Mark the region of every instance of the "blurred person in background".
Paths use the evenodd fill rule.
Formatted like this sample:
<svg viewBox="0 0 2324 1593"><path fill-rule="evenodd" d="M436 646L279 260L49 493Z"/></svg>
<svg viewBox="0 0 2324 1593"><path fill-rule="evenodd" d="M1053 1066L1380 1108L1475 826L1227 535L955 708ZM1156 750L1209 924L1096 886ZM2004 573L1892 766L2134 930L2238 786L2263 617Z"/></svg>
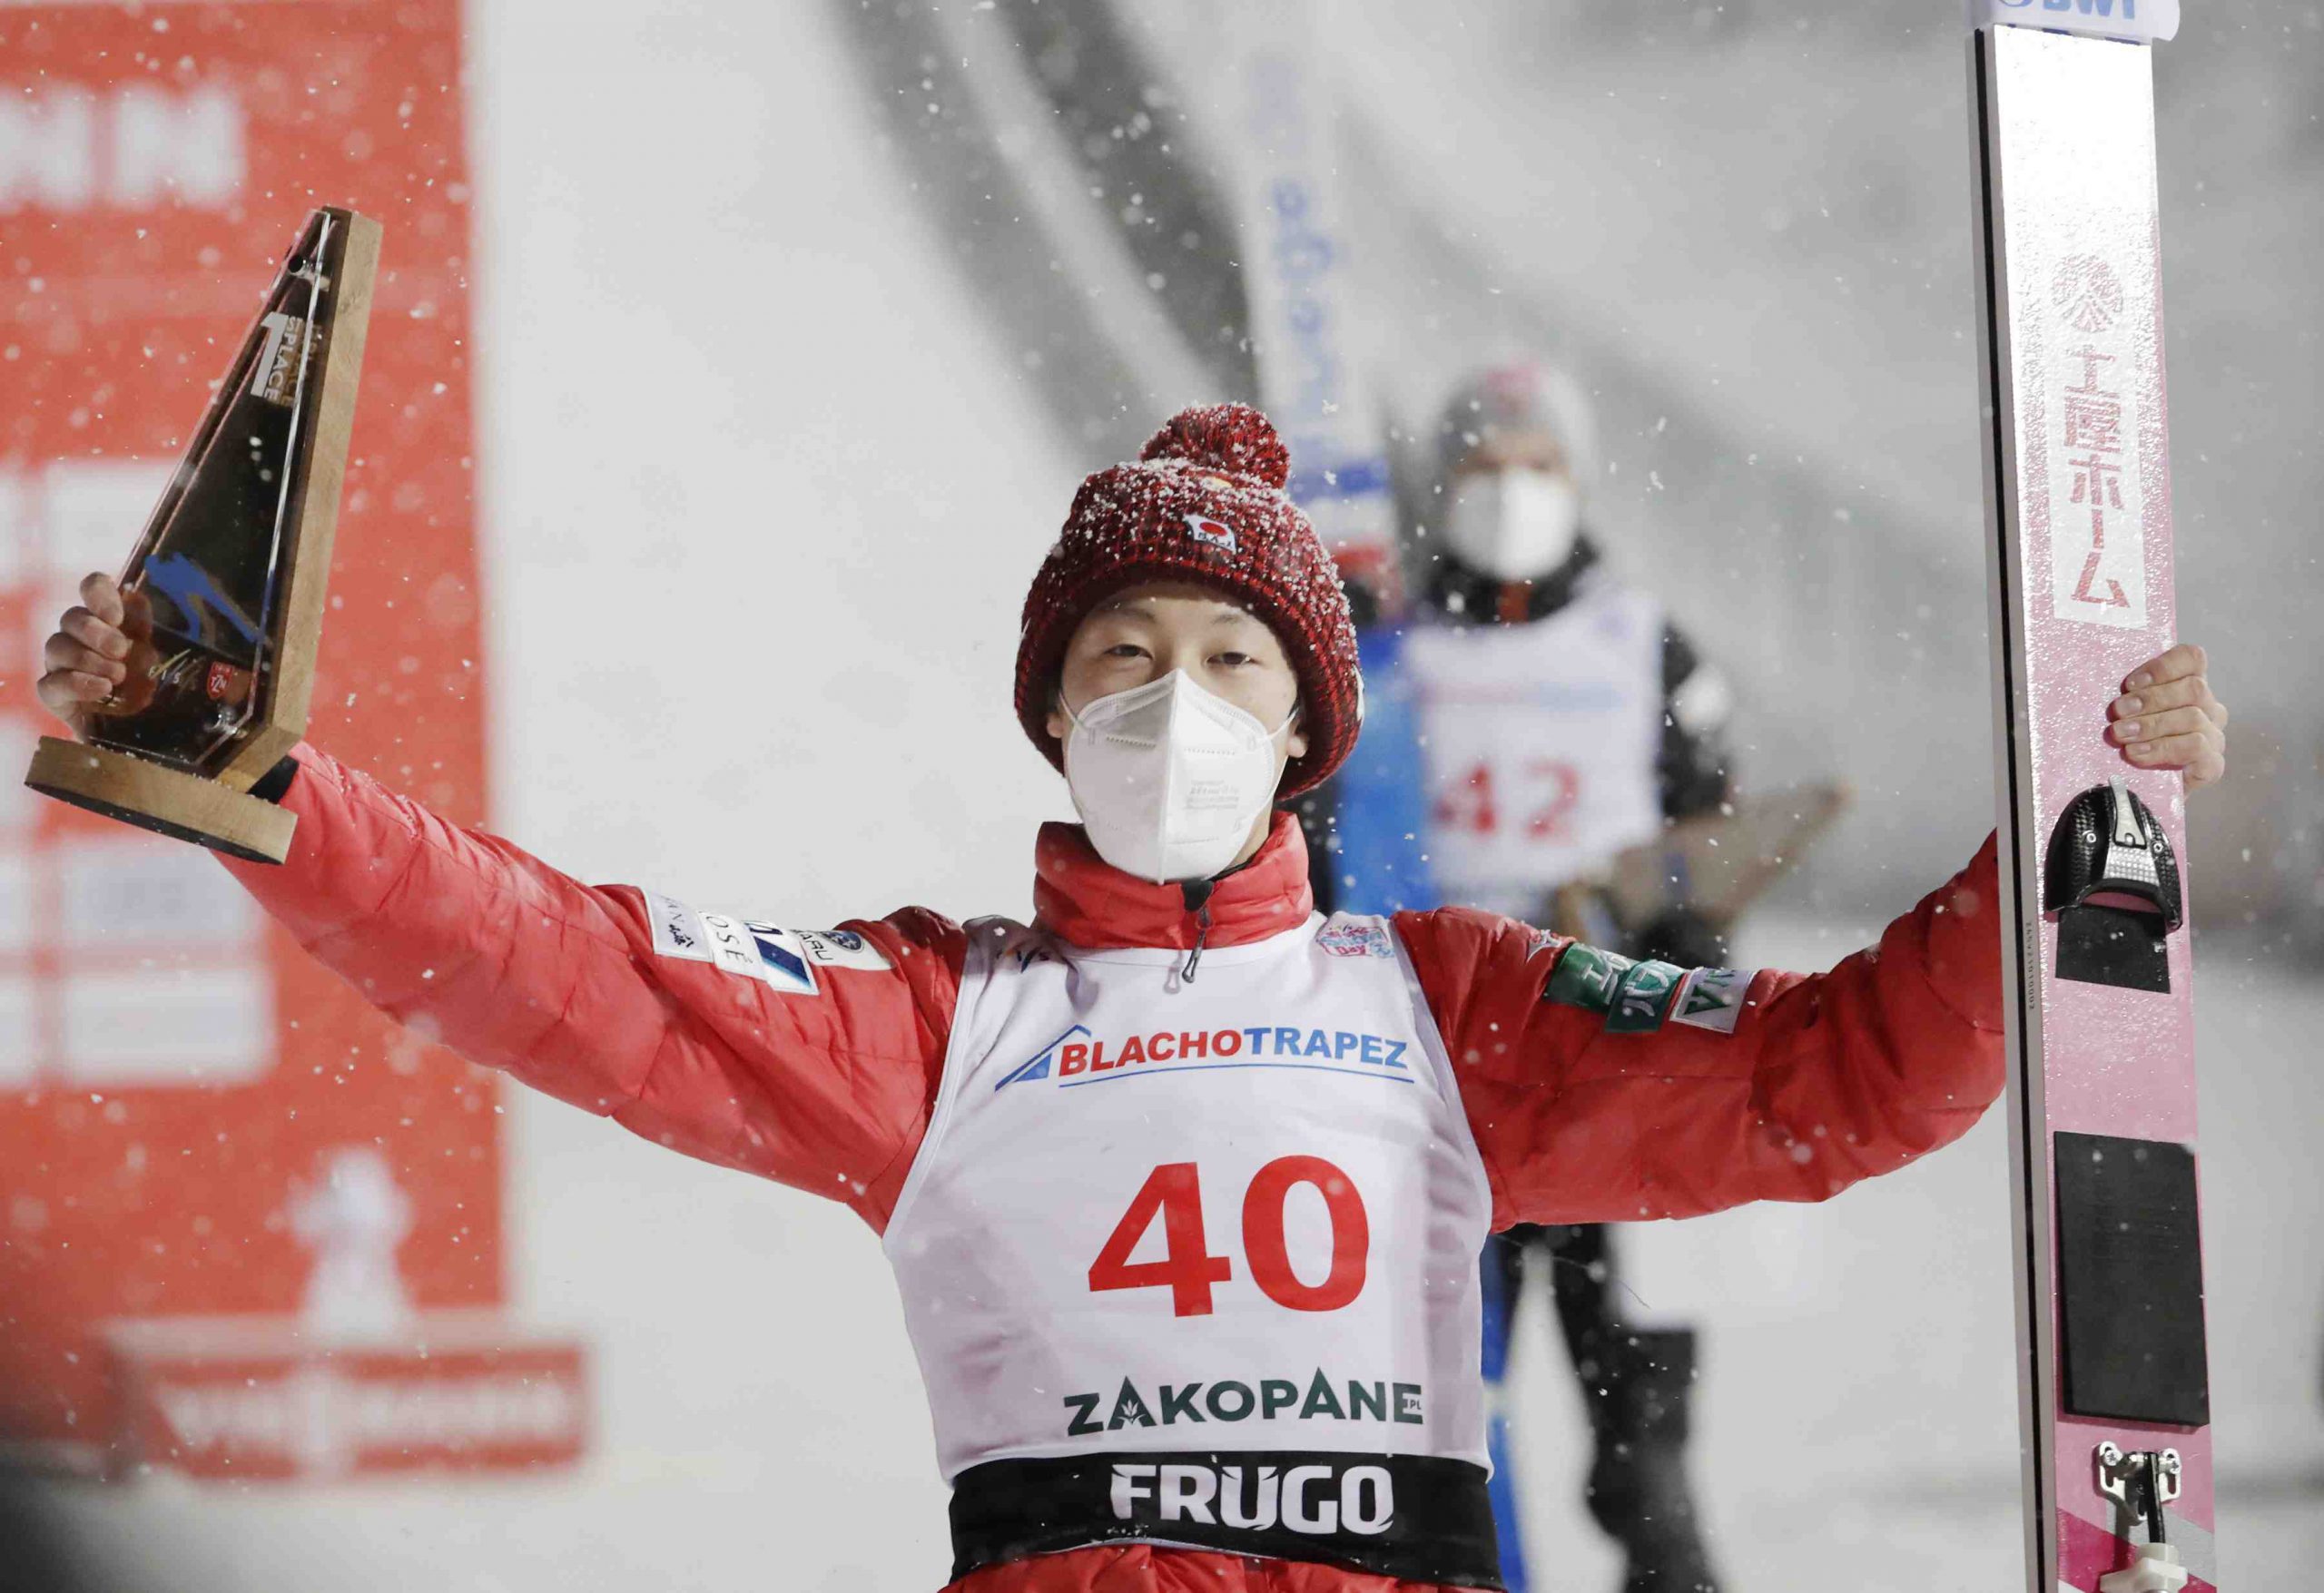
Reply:
<svg viewBox="0 0 2324 1593"><path fill-rule="evenodd" d="M1088 477L1033 579L1022 613L1012 697L1020 729L1062 775L1083 823L1043 825L1034 847L1033 919L958 922L917 907L818 931L695 909L650 890L586 886L497 836L456 826L306 744L253 788L299 821L282 865L223 864L303 947L381 1010L464 1055L680 1151L842 1201L882 1236L925 1382L950 1506L957 1593L1410 1593L1500 1587L1485 1438L1478 1251L1494 1228L1708 1212L1758 1199L1820 1200L1959 1138L2003 1088L1994 842L1888 927L1880 945L1817 975L1701 969L1668 987L1577 942L1484 910L1317 915L1300 825L1277 806L1325 781L1355 746L1364 702L1354 624L1329 554L1286 492L1288 453L1263 415L1231 404L1182 411L1131 461ZM93 574L47 643L40 698L73 728L126 683L142 620L108 576ZM2224 738L2196 649L2179 647L2144 667L2151 712L2102 727L2130 760L2206 783L2224 772ZM767 1376L820 1374L784 1367L771 1323ZM913 670L955 671L964 660L920 655Z"/></svg>
<svg viewBox="0 0 2324 1593"><path fill-rule="evenodd" d="M1417 504L1423 521L1415 603L1391 635L1366 634L1367 683L1383 712L1345 772L1303 806L1320 903L1367 911L1465 903L1564 930L1560 905L1589 901L1585 887L1624 849L1654 838L1667 823L1716 812L1730 794L1728 683L1677 628L1656 596L1610 573L1585 525L1588 488L1598 472L1593 418L1580 386L1555 368L1528 361L1485 368L1463 381L1442 405ZM1595 1439L1586 1499L1593 1518L1626 1551L1625 1593L1717 1588L1682 1459L1699 1346L1694 1328L1624 1320L1612 1231L1603 1224L1519 1225L1493 1235L1483 1254L1484 1373L1492 1394L1495 1509L1511 1589L1527 1587L1502 1379L1529 1253L1545 1261L1556 1316ZM1724 960L1722 939L1700 915L1679 905L1634 934L1607 921L1589 926L1593 939L1620 957L1693 969Z"/></svg>

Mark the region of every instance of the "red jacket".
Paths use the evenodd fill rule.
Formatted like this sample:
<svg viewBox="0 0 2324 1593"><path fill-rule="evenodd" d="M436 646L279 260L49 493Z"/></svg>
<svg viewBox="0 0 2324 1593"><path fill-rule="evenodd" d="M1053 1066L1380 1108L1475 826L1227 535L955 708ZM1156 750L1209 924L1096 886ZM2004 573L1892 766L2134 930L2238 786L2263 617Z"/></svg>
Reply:
<svg viewBox="0 0 2324 1593"><path fill-rule="evenodd" d="M926 1128L959 991L965 942L960 926L920 908L846 925L877 945L890 969L826 969L818 998L793 998L704 963L658 955L640 890L582 885L495 836L460 830L309 747L284 803L300 817L293 851L281 867L226 864L301 944L384 1011L466 1056L682 1152L840 1199L881 1230ZM1609 1034L1600 1012L1542 998L1569 942L1463 908L1396 916L1449 1052L1493 1193L1495 1225L1689 1216L1758 1199L1820 1200L1959 1137L2000 1093L2003 1082L1996 878L1991 841L1965 870L1889 926L1880 943L1819 976L1758 971L1731 1036L1672 1023L1647 1034ZM1116 1545L991 1567L953 1585L964 1593L1387 1593L1391 1581L1327 1567ZM1099 860L1077 826L1045 825L1036 850L1035 908L1043 925L1078 948L1192 947L1199 929L1177 888L1137 881ZM1227 946L1281 933L1312 914L1303 838L1289 815L1249 865L1220 880L1209 905L1208 945Z"/></svg>

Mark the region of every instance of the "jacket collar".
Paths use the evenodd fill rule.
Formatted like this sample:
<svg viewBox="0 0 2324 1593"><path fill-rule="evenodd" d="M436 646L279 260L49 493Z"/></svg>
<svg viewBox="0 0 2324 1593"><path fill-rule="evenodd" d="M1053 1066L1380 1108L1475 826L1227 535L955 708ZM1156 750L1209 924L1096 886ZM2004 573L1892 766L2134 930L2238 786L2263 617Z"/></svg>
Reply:
<svg viewBox="0 0 2324 1593"><path fill-rule="evenodd" d="M1103 861L1078 824L1051 822L1043 824L1037 844L1036 916L1039 924L1071 946L1093 950L1128 948L1191 949L1202 929L1179 885L1139 880ZM1207 946L1223 947L1260 940L1305 923L1314 910L1305 838L1294 815L1278 810L1261 850L1243 867L1216 878L1208 902Z"/></svg>

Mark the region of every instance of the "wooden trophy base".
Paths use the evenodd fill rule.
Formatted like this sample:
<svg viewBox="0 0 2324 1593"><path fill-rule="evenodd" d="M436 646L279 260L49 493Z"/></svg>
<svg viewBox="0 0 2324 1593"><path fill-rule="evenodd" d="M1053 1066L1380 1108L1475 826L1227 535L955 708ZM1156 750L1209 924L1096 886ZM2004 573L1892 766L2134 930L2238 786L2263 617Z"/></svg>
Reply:
<svg viewBox="0 0 2324 1593"><path fill-rule="evenodd" d="M121 752L56 738L42 737L25 781L34 791L96 813L179 840L192 841L250 861L281 864L287 854L296 825L295 813L211 780Z"/></svg>

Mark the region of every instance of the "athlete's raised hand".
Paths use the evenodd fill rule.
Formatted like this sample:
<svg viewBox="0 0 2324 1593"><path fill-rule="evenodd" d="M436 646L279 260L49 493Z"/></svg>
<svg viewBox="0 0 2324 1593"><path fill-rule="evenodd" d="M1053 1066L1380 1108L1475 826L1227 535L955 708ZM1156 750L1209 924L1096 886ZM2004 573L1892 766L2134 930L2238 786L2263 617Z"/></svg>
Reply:
<svg viewBox="0 0 2324 1593"><path fill-rule="evenodd" d="M2135 668L2122 683L2122 693L2109 704L2106 738L2121 749L2124 760L2140 768L2181 770L2189 792L2219 781L2226 772L2226 732L2230 712L2212 693L2206 677L2207 655L2201 646L2181 643Z"/></svg>
<svg viewBox="0 0 2324 1593"><path fill-rule="evenodd" d="M35 687L41 703L70 727L76 738L84 734L91 705L111 699L128 682L131 657L144 601L142 594L124 595L109 575L94 572L84 578L79 588L80 604L65 611L55 632L47 638L43 654L44 673ZM133 604L142 612L135 616L130 612Z"/></svg>

